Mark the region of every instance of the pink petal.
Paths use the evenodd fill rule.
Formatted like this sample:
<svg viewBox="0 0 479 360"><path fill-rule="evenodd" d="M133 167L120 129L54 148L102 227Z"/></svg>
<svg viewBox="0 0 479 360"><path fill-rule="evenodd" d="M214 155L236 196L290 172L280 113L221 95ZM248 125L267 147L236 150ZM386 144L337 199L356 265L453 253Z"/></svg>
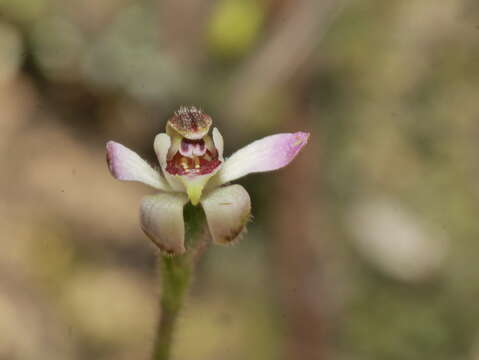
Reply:
<svg viewBox="0 0 479 360"><path fill-rule="evenodd" d="M251 204L249 195L245 189L240 185L237 184L218 188L206 194L201 201L202 206L205 212L210 233L214 242L218 244L227 244L233 242L239 238L250 218Z"/></svg>
<svg viewBox="0 0 479 360"><path fill-rule="evenodd" d="M235 152L231 157L226 160L221 170L218 172L216 181L221 184L240 178L251 173L271 171L281 168L287 165L292 161L307 142L310 134L305 132L299 132L295 133L287 133L272 135L256 141Z"/></svg>
<svg viewBox="0 0 479 360"><path fill-rule="evenodd" d="M154 170L151 166L136 153L124 146L113 141L109 141L106 146L107 152L107 161L109 169L113 176L118 180L131 181L136 181L141 182L161 190L168 190L169 187L160 175L158 171Z"/></svg>

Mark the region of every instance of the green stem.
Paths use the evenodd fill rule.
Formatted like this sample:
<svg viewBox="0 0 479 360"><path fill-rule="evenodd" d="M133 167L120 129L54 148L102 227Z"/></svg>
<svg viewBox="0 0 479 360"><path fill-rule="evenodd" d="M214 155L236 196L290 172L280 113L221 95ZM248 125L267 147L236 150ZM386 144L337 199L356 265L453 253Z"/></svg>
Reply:
<svg viewBox="0 0 479 360"><path fill-rule="evenodd" d="M195 263L201 252L204 247L204 243L201 238L202 236L202 230L205 223L205 217L203 211L200 207L195 207L190 204L185 207L184 214L186 229L186 234L185 245L187 249L186 254L175 256L170 256L160 255L159 264L162 290L159 304L160 308L160 319L157 327L152 360L166 360L170 359L172 343L175 325L185 297L187 293L193 272Z"/></svg>
<svg viewBox="0 0 479 360"><path fill-rule="evenodd" d="M184 297L189 285L191 275L192 267L182 256L172 257L162 256L160 260L160 267L162 282L162 293L160 301L160 319L157 330L153 356L153 360L167 360L170 356L172 342L173 332L177 318L183 302Z"/></svg>

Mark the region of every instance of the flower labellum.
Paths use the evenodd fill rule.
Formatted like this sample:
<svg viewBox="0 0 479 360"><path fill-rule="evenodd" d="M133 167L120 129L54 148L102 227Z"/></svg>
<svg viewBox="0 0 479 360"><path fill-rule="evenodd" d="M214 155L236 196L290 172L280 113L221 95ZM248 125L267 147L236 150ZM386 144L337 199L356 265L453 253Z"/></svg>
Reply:
<svg viewBox="0 0 479 360"><path fill-rule="evenodd" d="M308 141L309 133L302 132L277 134L256 141L239 150L226 160L223 156L223 139L219 131L215 128L209 134L213 122L211 117L195 106L182 107L168 120L165 133L157 134L154 143L154 148L157 155L161 170L155 170L137 154L120 144L112 141L107 142L107 161L111 174L118 180L142 182L155 188L160 192L156 195L146 196L141 202L140 217L142 229L155 244L163 251L170 254L180 254L185 253L183 207L190 201L194 206L201 204L206 215L208 226L213 242L220 244L226 244L235 241L243 231L250 217L251 203L248 193L241 185L226 185L227 183L252 173L276 170L289 164Z"/></svg>

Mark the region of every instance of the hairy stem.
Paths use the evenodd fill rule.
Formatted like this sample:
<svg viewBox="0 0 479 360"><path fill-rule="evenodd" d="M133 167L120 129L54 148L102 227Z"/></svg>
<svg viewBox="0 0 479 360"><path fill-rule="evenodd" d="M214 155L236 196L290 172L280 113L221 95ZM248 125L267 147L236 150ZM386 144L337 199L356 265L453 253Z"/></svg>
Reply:
<svg viewBox="0 0 479 360"><path fill-rule="evenodd" d="M176 256L171 256L161 255L158 262L161 280L161 296L159 304L160 308L160 319L158 323L153 351L152 360L166 360L170 359L171 350L175 326L186 295L189 287L195 264L205 245L203 238L203 229L205 222L205 218L203 210L199 207L195 207L190 204L185 207L184 214L186 229L186 236L185 243L187 250L185 254Z"/></svg>

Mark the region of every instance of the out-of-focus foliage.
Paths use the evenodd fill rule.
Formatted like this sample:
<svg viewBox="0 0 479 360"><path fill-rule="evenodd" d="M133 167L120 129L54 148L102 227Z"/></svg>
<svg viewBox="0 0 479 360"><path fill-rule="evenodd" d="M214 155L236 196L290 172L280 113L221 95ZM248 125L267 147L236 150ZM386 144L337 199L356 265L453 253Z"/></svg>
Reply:
<svg viewBox="0 0 479 360"><path fill-rule="evenodd" d="M264 13L261 6L261 1L256 1L248 0L244 1L230 0L219 1L211 15L209 23L209 37L211 50L223 56L228 57L242 55L248 51L251 47L255 38L259 36L262 17Z"/></svg>
<svg viewBox="0 0 479 360"><path fill-rule="evenodd" d="M258 137L275 132L304 130L312 132L311 141L294 166L272 177L252 176L241 181L252 194L254 219L244 240L234 247L209 249L202 262L176 336L175 359L313 359L317 353L330 360L409 359L479 359L479 269L476 262L479 251L479 140L479 6L476 0L394 0L330 1L302 0L132 1L0 0L0 242L0 358L12 360L73 359L148 359L156 316L155 250L137 227L137 206L142 195L153 192L140 184L119 183L111 178L104 162L104 142L117 140L154 162L152 140L180 104L201 105L213 118L225 137L226 154ZM280 202L288 196L297 201Z"/></svg>

